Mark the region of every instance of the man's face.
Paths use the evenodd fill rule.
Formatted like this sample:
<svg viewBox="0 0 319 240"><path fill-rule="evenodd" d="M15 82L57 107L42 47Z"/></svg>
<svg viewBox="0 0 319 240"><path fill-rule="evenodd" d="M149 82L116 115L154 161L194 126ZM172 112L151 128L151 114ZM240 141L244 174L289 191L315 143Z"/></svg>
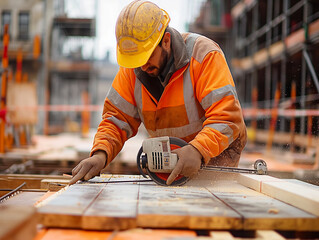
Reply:
<svg viewBox="0 0 319 240"><path fill-rule="evenodd" d="M168 60L168 52L161 46L157 46L154 50L151 56L148 61L145 65L141 66L141 70L145 72L150 76L153 77L157 77L162 71L166 65Z"/></svg>

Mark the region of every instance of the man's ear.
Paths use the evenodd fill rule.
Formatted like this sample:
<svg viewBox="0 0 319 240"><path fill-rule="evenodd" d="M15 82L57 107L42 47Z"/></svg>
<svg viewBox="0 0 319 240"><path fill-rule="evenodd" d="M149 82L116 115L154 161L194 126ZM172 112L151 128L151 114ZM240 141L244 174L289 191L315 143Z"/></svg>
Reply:
<svg viewBox="0 0 319 240"><path fill-rule="evenodd" d="M165 32L162 40L162 47L166 50L168 51L170 49L171 43L171 34L169 32Z"/></svg>

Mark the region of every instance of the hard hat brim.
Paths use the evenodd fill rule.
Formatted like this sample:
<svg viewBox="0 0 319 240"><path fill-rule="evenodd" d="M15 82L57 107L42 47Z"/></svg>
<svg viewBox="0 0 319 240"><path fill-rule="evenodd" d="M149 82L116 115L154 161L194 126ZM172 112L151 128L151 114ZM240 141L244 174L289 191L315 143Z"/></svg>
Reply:
<svg viewBox="0 0 319 240"><path fill-rule="evenodd" d="M152 47L148 50L140 53L138 54L131 54L133 55L126 54L122 54L119 49L119 47L117 44L117 61L120 66L126 68L137 68L142 66L145 65L153 52L157 45L156 45Z"/></svg>

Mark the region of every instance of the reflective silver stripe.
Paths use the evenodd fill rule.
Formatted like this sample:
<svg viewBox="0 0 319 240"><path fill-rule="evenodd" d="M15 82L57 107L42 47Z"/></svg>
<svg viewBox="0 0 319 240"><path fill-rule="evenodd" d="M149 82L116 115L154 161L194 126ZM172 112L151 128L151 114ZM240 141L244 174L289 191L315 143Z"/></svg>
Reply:
<svg viewBox="0 0 319 240"><path fill-rule="evenodd" d="M227 85L225 86L220 88L212 91L202 99L201 104L204 110L205 110L213 104L219 101L226 96L228 96L232 95L237 99L238 99L235 87L231 85Z"/></svg>
<svg viewBox="0 0 319 240"><path fill-rule="evenodd" d="M143 107L142 103L143 105L142 96L142 85L140 81L136 78L135 81L134 95L137 107L138 114L142 122L144 122L144 120L142 112Z"/></svg>
<svg viewBox="0 0 319 240"><path fill-rule="evenodd" d="M192 33L188 35L186 41L186 46L187 52L190 58L192 55L193 49L195 42L198 37L200 37L200 35L198 34Z"/></svg>
<svg viewBox="0 0 319 240"><path fill-rule="evenodd" d="M214 123L216 124L211 124L205 125L205 129L206 127L211 128L212 128L218 131L224 135L228 137L228 142L230 145L233 141L233 131L231 127L229 125L220 123Z"/></svg>
<svg viewBox="0 0 319 240"><path fill-rule="evenodd" d="M124 130L126 133L128 138L130 138L132 136L133 132L129 124L128 123L118 119L119 118L117 118L113 116L110 117L106 119L112 122L118 127L122 130Z"/></svg>
<svg viewBox="0 0 319 240"><path fill-rule="evenodd" d="M176 137L183 138L195 133L196 133L203 129L202 128L203 120L204 122L205 118L204 116L203 118L197 121L184 126L178 127L166 128L160 129L156 129L155 131L147 129L147 130L151 137L164 136L172 136Z"/></svg>
<svg viewBox="0 0 319 240"><path fill-rule="evenodd" d="M113 105L114 105L120 110L126 114L134 118L138 118L138 113L136 107L132 104L127 101L112 87L111 87L107 95L107 97Z"/></svg>
<svg viewBox="0 0 319 240"><path fill-rule="evenodd" d="M190 75L189 69L189 65L188 67L184 73L183 78L183 88L184 102L188 118L189 122L191 123L197 121L199 118L199 116L196 104L196 100L194 94L194 90Z"/></svg>
<svg viewBox="0 0 319 240"><path fill-rule="evenodd" d="M196 99L194 95L194 88L191 79L189 65L188 66L183 75L183 86L184 102L189 122L191 123L199 120L199 115L197 110ZM186 47L188 55L191 57L196 39L201 35L195 34L189 34L189 35L186 40Z"/></svg>

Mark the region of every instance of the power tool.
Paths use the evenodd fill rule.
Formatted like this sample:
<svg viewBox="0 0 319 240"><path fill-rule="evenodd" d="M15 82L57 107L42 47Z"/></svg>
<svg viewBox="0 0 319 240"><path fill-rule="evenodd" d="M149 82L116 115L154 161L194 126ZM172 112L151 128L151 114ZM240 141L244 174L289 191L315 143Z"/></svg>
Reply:
<svg viewBox="0 0 319 240"><path fill-rule="evenodd" d="M166 181L172 171L175 167L178 161L178 155L172 152L172 150L183 147L189 143L179 138L173 137L163 136L165 137L159 137L147 139L143 141L142 146L139 150L137 157L137 166L141 174L146 178L147 177L143 170L144 169L151 179L158 184L166 186ZM231 167L215 166L202 166L201 169L206 170L229 172L247 173L256 174L262 175L267 174L267 163L263 160L259 159L254 162L254 169L242 168ZM173 181L172 186L177 186L185 184L190 178L180 175Z"/></svg>

